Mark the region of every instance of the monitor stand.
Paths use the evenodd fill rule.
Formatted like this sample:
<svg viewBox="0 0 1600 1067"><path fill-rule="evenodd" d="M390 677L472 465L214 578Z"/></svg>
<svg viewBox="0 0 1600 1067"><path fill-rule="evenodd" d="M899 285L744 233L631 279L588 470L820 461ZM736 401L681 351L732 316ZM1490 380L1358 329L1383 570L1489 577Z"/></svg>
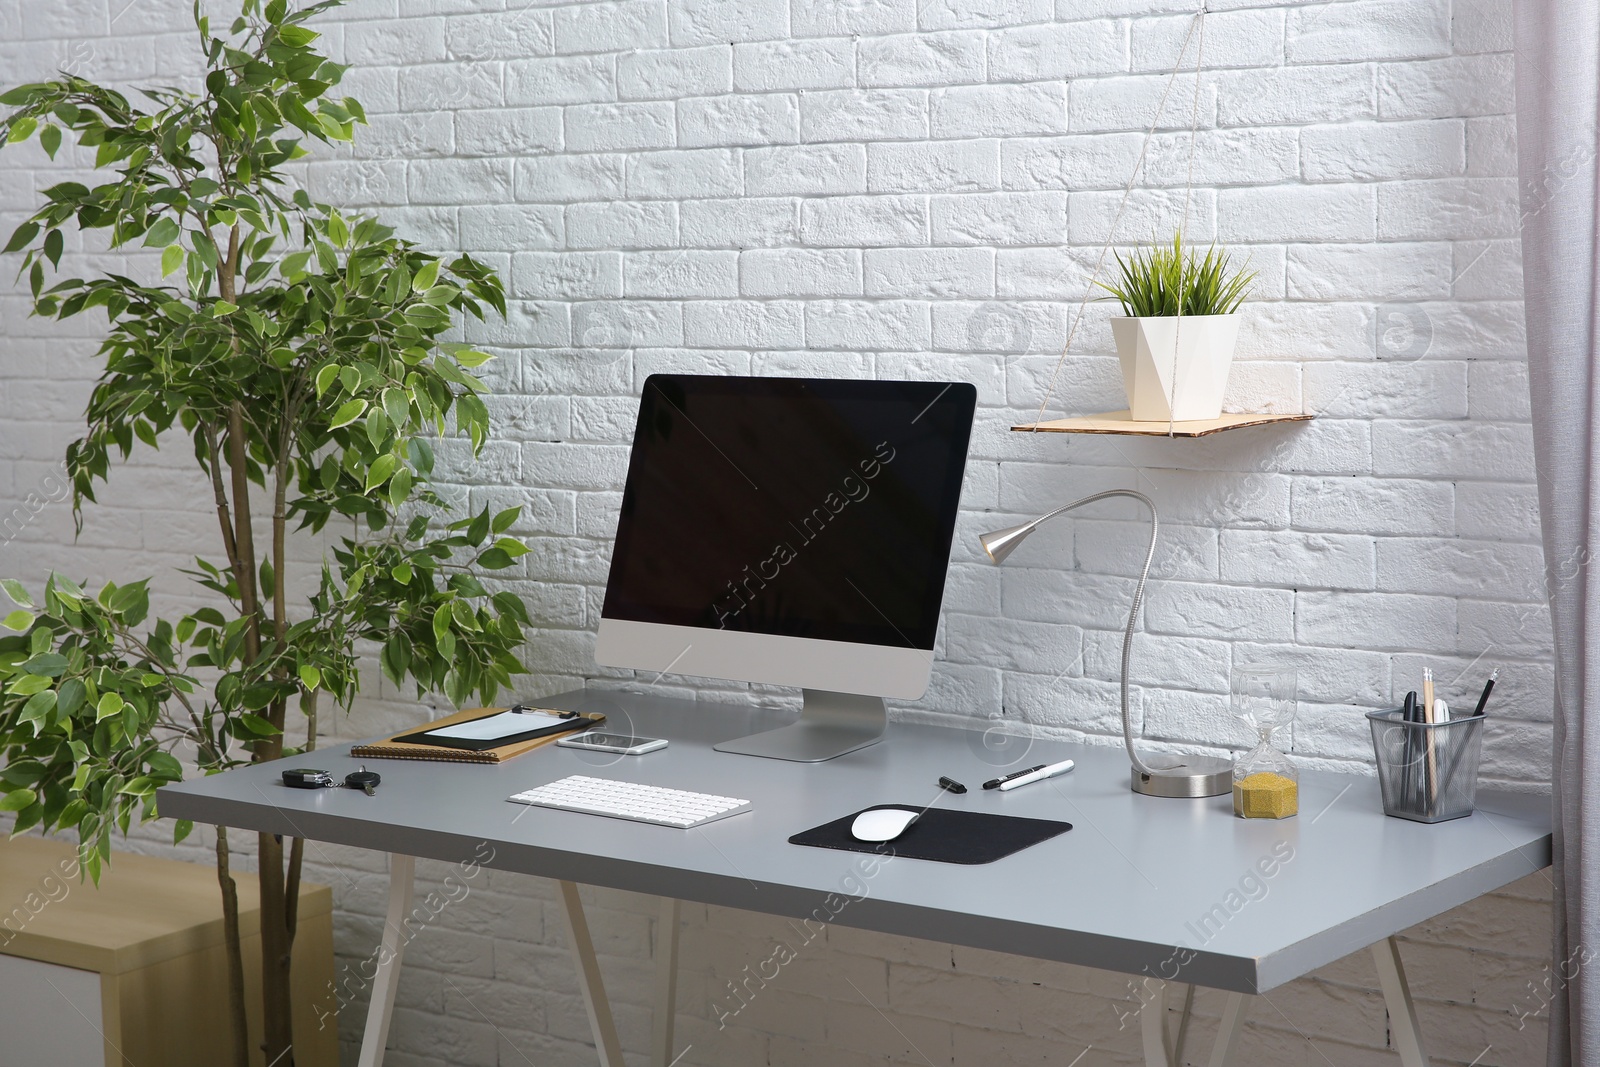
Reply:
<svg viewBox="0 0 1600 1067"><path fill-rule="evenodd" d="M887 715L882 698L817 690L803 689L803 711L795 723L773 730L723 742L713 746L718 751L800 762L821 762L878 742L886 733Z"/></svg>

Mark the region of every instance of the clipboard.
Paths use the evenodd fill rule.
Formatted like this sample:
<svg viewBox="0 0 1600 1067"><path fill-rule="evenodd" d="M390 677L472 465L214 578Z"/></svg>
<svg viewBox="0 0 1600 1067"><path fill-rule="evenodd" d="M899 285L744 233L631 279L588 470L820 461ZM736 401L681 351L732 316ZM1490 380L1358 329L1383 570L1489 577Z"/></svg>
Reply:
<svg viewBox="0 0 1600 1067"><path fill-rule="evenodd" d="M394 735L354 746L350 754L357 759L385 758L497 764L538 747L544 746L569 733L603 724L606 720L605 714L583 712L574 714L553 709L529 708L533 710L573 716L562 724L564 728L539 733L519 741L495 740L489 748L455 748L414 740L415 735L505 712L511 709L502 707L466 709L430 723L420 728L413 727Z"/></svg>
<svg viewBox="0 0 1600 1067"><path fill-rule="evenodd" d="M481 751L503 747L538 738L588 728L590 724L576 712L539 709L518 704L504 711L489 710L484 714L455 723L438 723L410 733L395 735L392 742L433 745L456 750ZM500 725L510 728L489 736L473 736L467 728L491 720L508 720ZM532 717L526 729L515 729L517 720L525 715Z"/></svg>

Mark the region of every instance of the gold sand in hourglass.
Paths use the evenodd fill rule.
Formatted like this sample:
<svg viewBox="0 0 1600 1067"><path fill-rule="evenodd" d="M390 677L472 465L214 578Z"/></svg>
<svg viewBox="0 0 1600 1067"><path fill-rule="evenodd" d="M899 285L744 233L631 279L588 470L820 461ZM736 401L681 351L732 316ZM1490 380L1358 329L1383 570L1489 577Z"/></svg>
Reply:
<svg viewBox="0 0 1600 1067"><path fill-rule="evenodd" d="M1234 812L1238 817L1279 819L1296 815L1298 810L1298 788L1296 780L1271 772L1259 772L1234 782L1233 789Z"/></svg>

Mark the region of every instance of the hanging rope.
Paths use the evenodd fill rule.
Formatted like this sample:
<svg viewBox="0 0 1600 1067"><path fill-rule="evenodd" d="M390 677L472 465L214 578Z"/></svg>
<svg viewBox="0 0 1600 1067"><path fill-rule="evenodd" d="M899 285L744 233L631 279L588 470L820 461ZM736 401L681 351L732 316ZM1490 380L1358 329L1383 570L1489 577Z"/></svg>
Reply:
<svg viewBox="0 0 1600 1067"><path fill-rule="evenodd" d="M1172 438L1174 431L1176 384L1183 312L1183 242L1187 235L1187 224L1191 202L1198 119L1205 34L1204 17L1208 8L1204 3L1195 17L1198 24L1198 38L1194 93L1192 105L1190 141L1183 209L1178 230L1179 240L1179 296L1174 331L1174 347L1171 374L1169 380L1169 416L1168 436Z"/></svg>
<svg viewBox="0 0 1600 1067"><path fill-rule="evenodd" d="M1114 242L1116 230L1144 164L1152 136L1159 125L1176 78L1183 69L1189 46L1200 29L1203 51L1203 20L1208 5L1204 0L1192 19L1176 62L1169 75L1153 119L1146 131L1132 171L1124 187L1105 242L1098 255L1095 266L1086 286L1084 296L1069 329L1061 355L1052 371L1045 395L1041 400L1032 430L1038 432L1046 407L1052 398L1060 371L1068 355L1105 264L1106 257ZM1193 163L1198 115L1200 61L1197 55L1196 68L1196 88L1191 127L1189 170L1185 193L1184 221L1185 225L1192 186ZM1169 403L1169 436L1172 431Z"/></svg>

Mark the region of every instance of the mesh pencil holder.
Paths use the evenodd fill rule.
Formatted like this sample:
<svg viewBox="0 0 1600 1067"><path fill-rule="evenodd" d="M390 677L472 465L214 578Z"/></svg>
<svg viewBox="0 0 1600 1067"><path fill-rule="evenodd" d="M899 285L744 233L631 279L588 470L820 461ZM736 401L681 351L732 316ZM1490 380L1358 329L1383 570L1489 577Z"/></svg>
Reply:
<svg viewBox="0 0 1600 1067"><path fill-rule="evenodd" d="M1440 822L1468 816L1474 811L1482 740L1483 716L1472 716L1434 724L1404 721L1401 709L1368 712L1385 815L1427 823Z"/></svg>

